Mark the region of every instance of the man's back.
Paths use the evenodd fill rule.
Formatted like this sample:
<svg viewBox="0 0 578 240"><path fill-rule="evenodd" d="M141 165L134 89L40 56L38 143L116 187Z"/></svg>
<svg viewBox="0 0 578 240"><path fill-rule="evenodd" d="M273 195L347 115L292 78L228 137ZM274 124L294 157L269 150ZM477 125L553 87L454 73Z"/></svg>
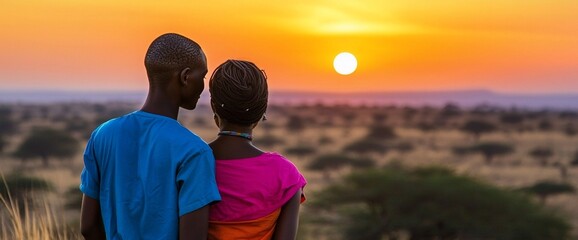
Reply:
<svg viewBox="0 0 578 240"><path fill-rule="evenodd" d="M177 239L178 235L179 217L220 199L214 180L214 160L210 148L198 137L171 118L142 111L138 111L107 122L94 131L85 151L85 166L81 178L81 190L88 196L99 200L108 239Z"/></svg>

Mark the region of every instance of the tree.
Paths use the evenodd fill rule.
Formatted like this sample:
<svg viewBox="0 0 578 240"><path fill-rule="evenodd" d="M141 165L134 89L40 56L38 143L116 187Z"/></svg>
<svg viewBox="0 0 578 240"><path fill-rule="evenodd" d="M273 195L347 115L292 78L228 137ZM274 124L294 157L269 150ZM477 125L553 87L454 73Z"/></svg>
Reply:
<svg viewBox="0 0 578 240"><path fill-rule="evenodd" d="M528 154L537 160L538 160L541 166L546 166L548 163L549 158L553 156L553 151L551 148L547 147L535 147L537 148L533 148Z"/></svg>
<svg viewBox="0 0 578 240"><path fill-rule="evenodd" d="M547 119L543 119L539 121L538 125L538 129L542 131L549 131L553 129L553 124Z"/></svg>
<svg viewBox="0 0 578 240"><path fill-rule="evenodd" d="M433 123L429 122L422 121L418 123L417 124L417 128L424 133L428 133L432 131L436 130L436 126Z"/></svg>
<svg viewBox="0 0 578 240"><path fill-rule="evenodd" d="M298 133L303 131L305 128L305 122L303 118L299 116L295 115L291 115L288 120L286 126L286 127L289 131Z"/></svg>
<svg viewBox="0 0 578 240"><path fill-rule="evenodd" d="M345 124L346 129L347 128L351 127L357 116L355 113L351 112L346 112L342 113L342 116L341 116Z"/></svg>
<svg viewBox="0 0 578 240"><path fill-rule="evenodd" d="M435 167L409 169L397 168L374 169L350 174L343 181L332 184L321 191L316 200L311 205L314 211L332 226L339 226L336 230L342 233L343 239L361 239L365 240L398 239L400 232L409 234L409 239L524 239L568 239L571 230L570 223L531 201L527 196L511 191L503 190L467 177L455 175L451 170Z"/></svg>
<svg viewBox="0 0 578 240"><path fill-rule="evenodd" d="M285 153L295 155L301 157L302 157L313 154L316 152L316 148L306 145L299 145L297 146L296 146L285 149Z"/></svg>
<svg viewBox="0 0 578 240"><path fill-rule="evenodd" d="M41 158L45 167L49 165L49 158L55 157L56 158L69 158L75 155L79 149L79 142L67 132L47 127L34 128L29 135L18 147L14 154L14 156L23 160L34 158Z"/></svg>
<svg viewBox="0 0 578 240"><path fill-rule="evenodd" d="M484 134L495 131L497 127L493 124L489 122L482 120L468 120L461 128L461 130L468 133L472 134L473 136L476 141L480 138L482 134Z"/></svg>
<svg viewBox="0 0 578 240"><path fill-rule="evenodd" d="M407 141L402 141L404 142L399 142L392 145L392 148L399 152L403 154L408 153L414 150L415 147L414 146L411 142Z"/></svg>
<svg viewBox="0 0 578 240"><path fill-rule="evenodd" d="M375 161L371 159L367 158L352 158L342 154L328 154L319 156L312 160L307 167L308 169L316 171L322 171L326 179L330 179L330 171L334 171L342 168L346 166L351 166L355 168L366 168L375 166Z"/></svg>
<svg viewBox="0 0 578 240"><path fill-rule="evenodd" d="M535 184L531 186L525 187L521 189L522 191L534 194L538 196L542 205L546 203L547 198L554 195L570 193L574 193L575 191L574 187L567 183L559 183L547 181L543 181Z"/></svg>
<svg viewBox="0 0 578 240"><path fill-rule="evenodd" d="M277 137L276 136L269 133L268 133L261 137L257 138L253 140L253 143L258 146L268 147L272 147L277 145L285 143L286 142L282 139Z"/></svg>
<svg viewBox="0 0 578 240"><path fill-rule="evenodd" d="M509 125L515 125L520 124L524 121L524 117L522 114L515 112L507 112L509 113L505 113L500 116L500 122Z"/></svg>
<svg viewBox="0 0 578 240"><path fill-rule="evenodd" d="M461 110L459 106L457 104L453 103L447 103L442 109L440 113L440 117L444 119L447 119L459 116L461 114Z"/></svg>
<svg viewBox="0 0 578 240"><path fill-rule="evenodd" d="M0 110L0 135L10 135L16 133L18 129L18 124L11 118L12 112L10 108L5 107L1 107Z"/></svg>
<svg viewBox="0 0 578 240"><path fill-rule="evenodd" d="M326 135L321 135L319 139L318 140L318 144L322 145L326 145L334 143L334 140L330 137Z"/></svg>
<svg viewBox="0 0 578 240"><path fill-rule="evenodd" d="M376 141L380 141L389 140L397 138L397 134L395 132L394 128L390 127L391 126L379 125L373 125L367 130L369 131L365 138Z"/></svg>
<svg viewBox="0 0 578 240"><path fill-rule="evenodd" d="M383 155L387 152L388 148L383 144L382 144L375 140L369 139L363 139L356 141L346 146L342 149L346 152L350 152L358 154L362 154L377 153Z"/></svg>
<svg viewBox="0 0 578 240"><path fill-rule="evenodd" d="M509 154L513 152L515 148L511 145L505 143L493 142L483 142L485 143L480 143L471 147L469 152L476 152L482 154L484 157L486 164L491 164L493 160L496 156L501 156Z"/></svg>
<svg viewBox="0 0 578 240"><path fill-rule="evenodd" d="M576 167L574 166L578 166L578 152L577 150L574 154L573 159L572 158L570 165Z"/></svg>
<svg viewBox="0 0 578 240"><path fill-rule="evenodd" d="M4 135L0 135L0 152L1 154L4 150L4 149L8 144L7 140L5 139Z"/></svg>
<svg viewBox="0 0 578 240"><path fill-rule="evenodd" d="M384 125L386 120L387 120L387 115L385 113L377 112L372 115L373 121L373 125Z"/></svg>
<svg viewBox="0 0 578 240"><path fill-rule="evenodd" d="M572 137L578 134L578 129L571 123L569 123L565 125L563 130L565 135L569 136L567 137Z"/></svg>

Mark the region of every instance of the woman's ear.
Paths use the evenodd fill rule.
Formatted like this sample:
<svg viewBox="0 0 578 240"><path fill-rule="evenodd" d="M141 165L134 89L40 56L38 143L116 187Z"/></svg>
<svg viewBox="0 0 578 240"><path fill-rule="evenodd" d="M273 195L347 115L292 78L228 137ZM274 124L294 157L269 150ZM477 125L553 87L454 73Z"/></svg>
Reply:
<svg viewBox="0 0 578 240"><path fill-rule="evenodd" d="M187 85L188 83L189 74L191 70L191 69L187 67L182 70L181 71L179 77L179 82L183 85Z"/></svg>

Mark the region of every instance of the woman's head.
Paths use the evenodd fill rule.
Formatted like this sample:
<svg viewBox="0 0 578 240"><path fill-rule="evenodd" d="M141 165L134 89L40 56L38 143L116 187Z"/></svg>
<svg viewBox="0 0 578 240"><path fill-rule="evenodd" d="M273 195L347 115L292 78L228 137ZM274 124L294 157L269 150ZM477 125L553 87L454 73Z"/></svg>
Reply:
<svg viewBox="0 0 578 240"><path fill-rule="evenodd" d="M216 68L211 77L209 83L209 89L211 96L211 102L216 115L230 123L249 126L261 120L265 113L267 108L268 96L268 91L267 78L264 72L257 67L254 63L241 60L228 60Z"/></svg>

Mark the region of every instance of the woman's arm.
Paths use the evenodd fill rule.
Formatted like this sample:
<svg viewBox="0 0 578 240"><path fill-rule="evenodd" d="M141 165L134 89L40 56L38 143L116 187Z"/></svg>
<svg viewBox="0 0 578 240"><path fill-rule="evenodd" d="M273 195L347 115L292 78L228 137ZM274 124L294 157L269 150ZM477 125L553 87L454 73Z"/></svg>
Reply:
<svg viewBox="0 0 578 240"><path fill-rule="evenodd" d="M90 197L83 195L82 205L81 210L81 224L80 222L81 233L86 240L95 239L106 239L106 236L104 230L99 201Z"/></svg>
<svg viewBox="0 0 578 240"><path fill-rule="evenodd" d="M300 188L291 199L283 206L279 217L277 221L275 232L273 238L275 240L295 240L297 232L299 219L299 209L301 201L302 190Z"/></svg>

